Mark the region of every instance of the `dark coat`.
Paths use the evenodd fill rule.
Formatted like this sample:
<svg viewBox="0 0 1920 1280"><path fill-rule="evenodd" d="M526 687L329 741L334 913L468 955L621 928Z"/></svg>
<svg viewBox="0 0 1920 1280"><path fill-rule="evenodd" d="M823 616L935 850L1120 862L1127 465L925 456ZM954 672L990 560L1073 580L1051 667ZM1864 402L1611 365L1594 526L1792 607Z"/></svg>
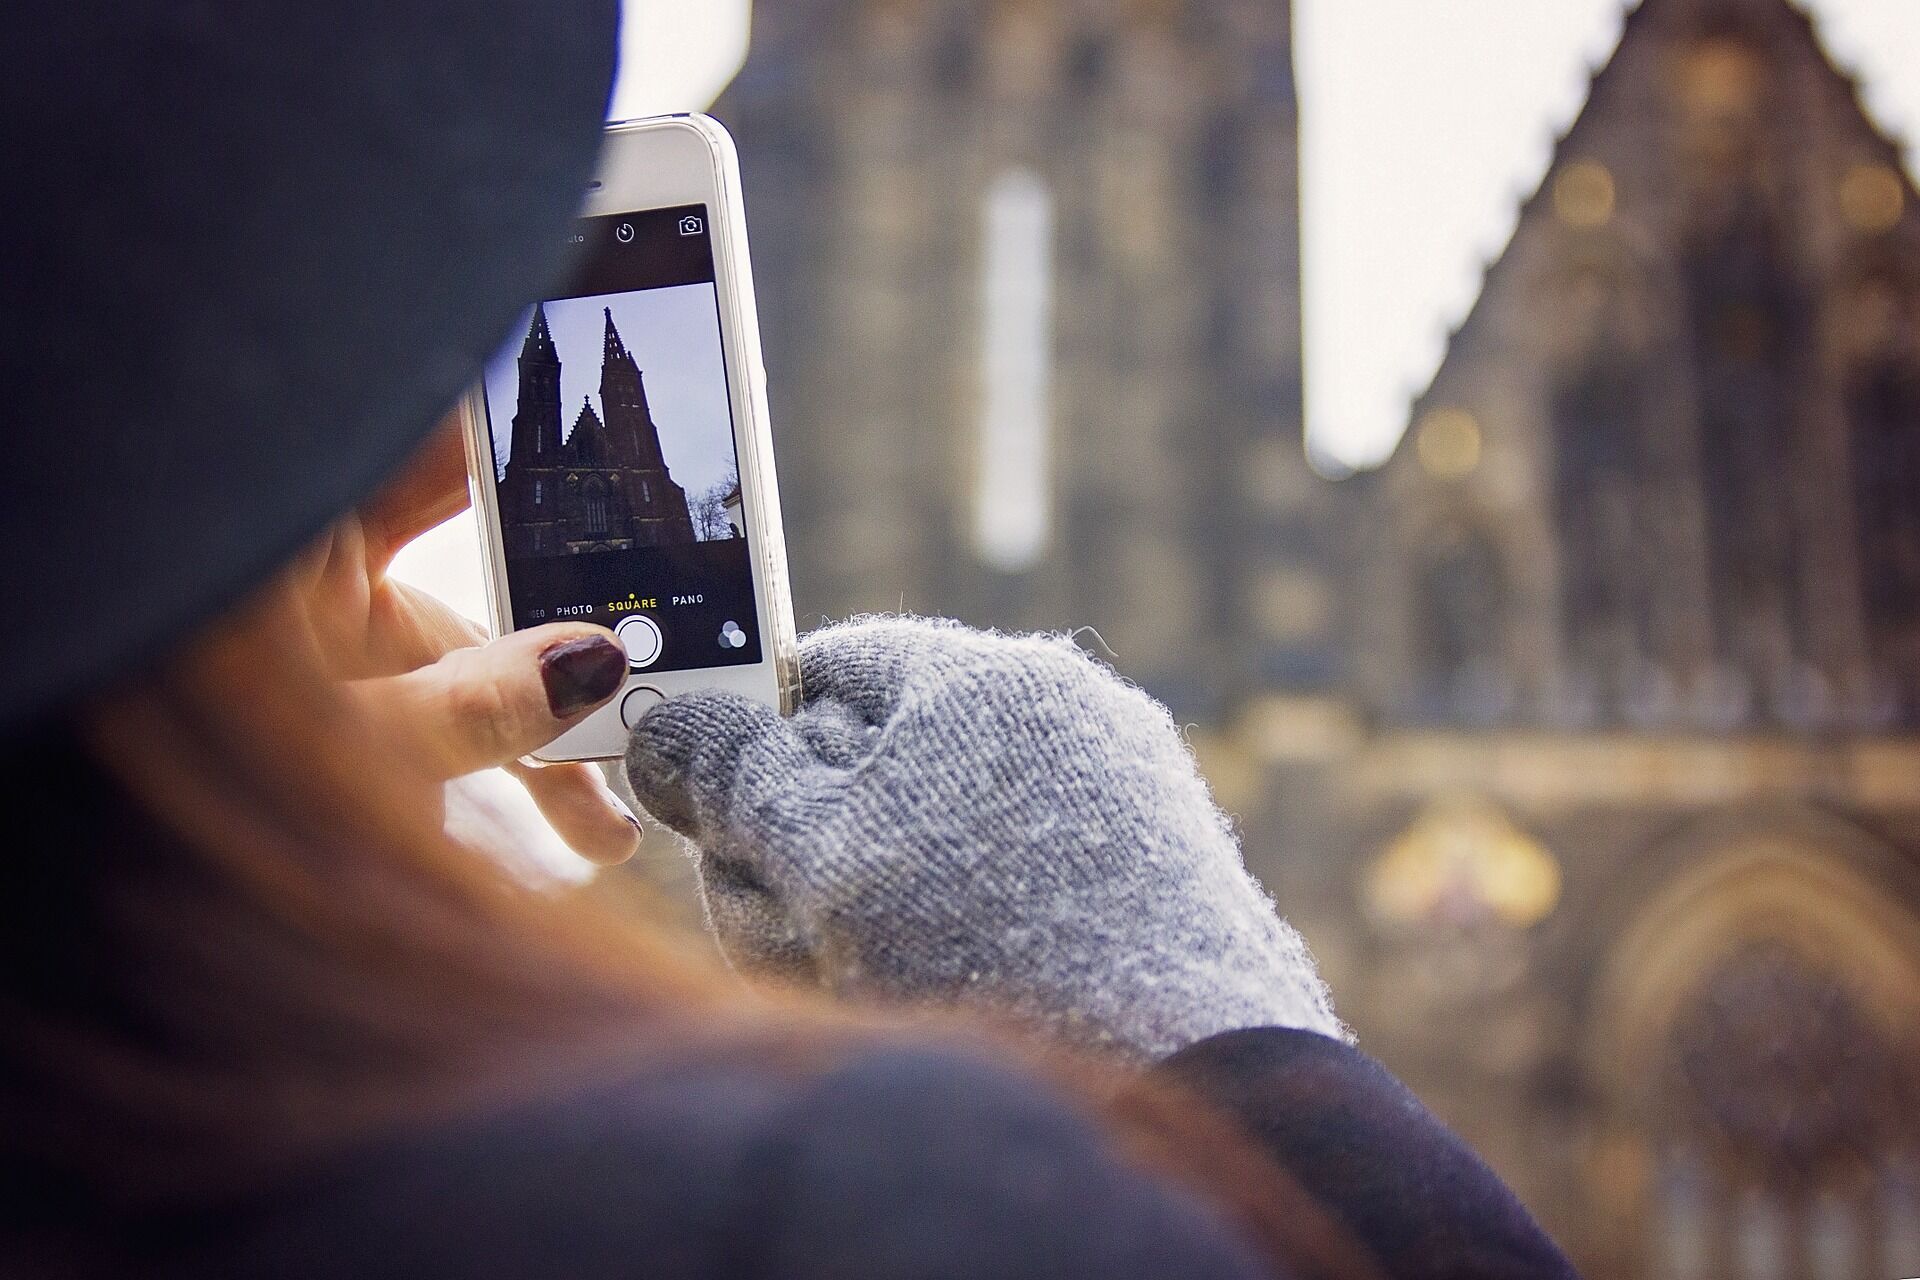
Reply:
<svg viewBox="0 0 1920 1280"><path fill-rule="evenodd" d="M796 1081L749 1063L658 1071L617 1085L538 1102L341 1161L254 1203L169 1233L183 1246L164 1270L183 1277L270 1276L294 1280L710 1278L714 1280L1110 1280L1114 1277L1247 1280L1274 1274L1210 1205L1119 1160L1096 1127L1042 1085L996 1065L944 1050L874 1050L825 1075ZM1219 1035L1183 1051L1158 1069L1217 1102L1378 1258L1388 1277L1552 1278L1573 1276L1568 1263L1494 1174L1378 1064L1350 1047L1308 1032L1268 1028Z"/></svg>

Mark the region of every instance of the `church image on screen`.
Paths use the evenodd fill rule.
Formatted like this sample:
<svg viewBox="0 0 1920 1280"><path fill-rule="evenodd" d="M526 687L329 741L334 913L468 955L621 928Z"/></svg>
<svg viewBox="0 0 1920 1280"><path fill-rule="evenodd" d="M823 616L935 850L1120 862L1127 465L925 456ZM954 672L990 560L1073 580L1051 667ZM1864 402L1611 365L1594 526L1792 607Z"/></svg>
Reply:
<svg viewBox="0 0 1920 1280"><path fill-rule="evenodd" d="M698 522L686 491L670 474L640 367L623 339L610 306L601 308L604 321L598 396L582 395L577 404L562 401L562 358L545 305L534 308L518 358L518 381L504 466L497 473L499 506L507 556L513 559L687 544L715 536L708 522Z"/></svg>

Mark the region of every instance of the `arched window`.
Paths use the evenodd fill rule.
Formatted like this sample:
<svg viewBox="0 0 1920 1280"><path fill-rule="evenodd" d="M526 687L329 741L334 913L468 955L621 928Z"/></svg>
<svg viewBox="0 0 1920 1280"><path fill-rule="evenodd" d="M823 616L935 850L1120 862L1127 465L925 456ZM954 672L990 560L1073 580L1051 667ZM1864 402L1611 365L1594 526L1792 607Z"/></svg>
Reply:
<svg viewBox="0 0 1920 1280"><path fill-rule="evenodd" d="M1646 395L1643 366L1632 355L1600 346L1564 373L1551 399L1554 452L1553 498L1559 556L1561 616L1569 665L1583 684L1590 686L1601 710L1618 710L1637 660L1650 656L1653 577L1661 571L1654 557L1647 509L1660 499L1652 487L1656 471L1647 457Z"/></svg>
<svg viewBox="0 0 1920 1280"><path fill-rule="evenodd" d="M584 484L582 492L584 525L588 532L597 535L604 534L608 528L609 511L606 484L595 476Z"/></svg>
<svg viewBox="0 0 1920 1280"><path fill-rule="evenodd" d="M1909 1118L1916 1104L1903 1051L1886 1042L1845 981L1780 942L1757 943L1721 961L1684 1004L1669 1036L1664 1072L1665 1116L1660 1120L1650 1244L1660 1264L1655 1276L1739 1276L1758 1280L1912 1274L1920 1258L1894 1256L1907 1245L1884 1234L1879 1202L1916 1152Z"/></svg>
<svg viewBox="0 0 1920 1280"><path fill-rule="evenodd" d="M1870 279L1854 290L1844 310L1848 333L1856 350L1845 388L1851 448L1861 596L1869 640L1882 657L1915 645L1920 624L1920 357L1904 291L1893 281ZM1891 672L1896 678L1920 673Z"/></svg>
<svg viewBox="0 0 1920 1280"><path fill-rule="evenodd" d="M1505 709L1503 620L1506 612L1505 591L1497 553L1487 536L1461 523L1448 523L1426 537L1419 549L1412 602L1415 613L1412 622L1417 711L1428 717L1482 721L1495 718Z"/></svg>
<svg viewBox="0 0 1920 1280"><path fill-rule="evenodd" d="M1720 656L1759 688L1779 695L1783 673L1774 666L1781 640L1795 653L1806 653L1806 619L1793 607L1800 596L1797 534L1787 490L1797 464L1795 441L1796 389L1807 384L1806 356L1811 349L1809 298L1782 249L1775 221L1760 192L1743 188L1724 190L1710 224L1698 228L1681 261L1699 421L1698 449L1708 545L1711 603Z"/></svg>
<svg viewBox="0 0 1920 1280"><path fill-rule="evenodd" d="M1009 574L1034 567L1044 554L1052 532L1052 397L1054 271L1053 267L1053 193L1038 174L1023 168L1004 171L990 183L983 198L982 229L980 422L977 438L972 530L975 552L985 564Z"/></svg>
<svg viewBox="0 0 1920 1280"><path fill-rule="evenodd" d="M1864 870L1894 853L1849 826L1808 814L1736 829L1721 818L1679 835L1656 858L1681 867L1670 887L1621 922L1584 1016L1599 1145L1621 1158L1589 1184L1602 1213L1627 1228L1591 1245L1607 1260L1594 1271L1659 1280L1817 1280L1920 1274L1920 1187L1920 994L1920 925L1892 882Z"/></svg>

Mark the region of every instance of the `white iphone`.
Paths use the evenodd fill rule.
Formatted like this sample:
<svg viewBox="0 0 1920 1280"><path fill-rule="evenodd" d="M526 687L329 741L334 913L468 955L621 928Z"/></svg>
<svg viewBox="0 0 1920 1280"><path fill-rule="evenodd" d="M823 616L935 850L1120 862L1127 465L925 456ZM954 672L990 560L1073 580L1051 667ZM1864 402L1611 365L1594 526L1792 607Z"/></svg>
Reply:
<svg viewBox="0 0 1920 1280"><path fill-rule="evenodd" d="M629 679L616 699L535 755L553 763L622 755L630 727L662 698L693 689L726 689L790 714L799 698L798 661L736 154L726 130L705 116L679 114L610 126L598 176L574 231L576 271L564 290L529 309L466 402L467 444L495 634L567 619L612 627L629 655Z"/></svg>

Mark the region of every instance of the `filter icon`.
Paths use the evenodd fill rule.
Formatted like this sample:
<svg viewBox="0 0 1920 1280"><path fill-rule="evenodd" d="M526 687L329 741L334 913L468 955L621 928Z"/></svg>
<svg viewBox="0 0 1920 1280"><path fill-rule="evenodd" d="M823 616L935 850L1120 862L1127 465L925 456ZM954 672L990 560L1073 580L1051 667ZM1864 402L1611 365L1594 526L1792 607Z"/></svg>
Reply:
<svg viewBox="0 0 1920 1280"><path fill-rule="evenodd" d="M719 636L719 643L722 648L741 649L747 645L747 635L734 620L729 620L724 623Z"/></svg>

